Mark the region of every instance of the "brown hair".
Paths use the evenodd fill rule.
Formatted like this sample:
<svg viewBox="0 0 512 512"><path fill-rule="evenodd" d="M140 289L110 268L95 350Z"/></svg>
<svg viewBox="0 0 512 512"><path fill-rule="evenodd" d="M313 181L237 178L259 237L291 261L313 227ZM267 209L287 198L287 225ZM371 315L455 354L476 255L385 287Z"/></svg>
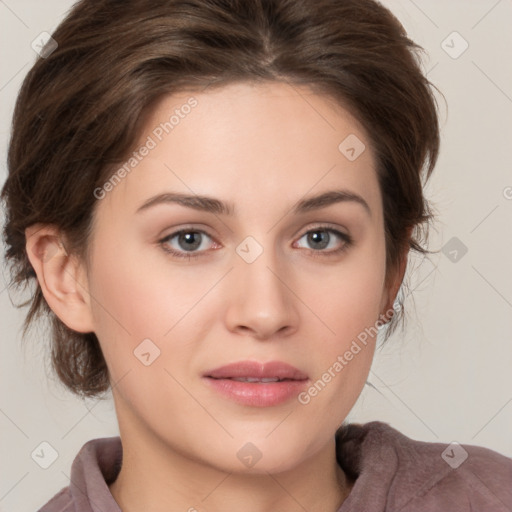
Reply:
<svg viewBox="0 0 512 512"><path fill-rule="evenodd" d="M23 336L35 318L44 314L51 319L52 335L51 362L60 380L79 396L95 396L110 389L108 370L95 333L79 333L66 327L47 305L25 250L25 228L37 222L57 226L65 236L67 251L86 260L96 199L92 191L106 183L114 163L122 162L137 140L144 114L163 95L238 81L280 81L307 86L339 102L355 116L365 128L378 161L378 177L383 199L385 228L387 277L396 269L405 244L424 255L431 252L421 246L421 238L408 237L409 227L426 240L432 211L423 194L421 177L429 178L438 156L439 132L436 103L430 83L420 70L419 47L408 38L402 25L387 9L373 0L80 0L52 35L59 46L50 54L38 59L23 82L15 108L8 158L9 173L1 195L6 207L5 239L7 260L11 261L11 287L36 281L36 288L30 299L17 307L31 305L24 322ZM386 329L386 340L404 315L401 308Z"/></svg>

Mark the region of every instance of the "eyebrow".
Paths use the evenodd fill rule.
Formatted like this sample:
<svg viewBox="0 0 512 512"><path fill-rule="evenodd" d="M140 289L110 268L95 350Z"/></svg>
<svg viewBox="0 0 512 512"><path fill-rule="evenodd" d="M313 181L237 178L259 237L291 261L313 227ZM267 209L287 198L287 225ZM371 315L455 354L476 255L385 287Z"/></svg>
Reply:
<svg viewBox="0 0 512 512"><path fill-rule="evenodd" d="M168 193L157 194L150 198L137 209L136 213L145 211L152 207L161 204L177 204L197 210L219 215L224 215L233 216L235 211L233 203L224 202L215 198L207 196L180 194L182 193ZM349 202L361 205L370 217L371 215L371 210L368 204L360 195L348 190L334 190L319 194L319 195L303 199L294 205L292 211L295 214L300 214L313 210L327 207L337 203Z"/></svg>

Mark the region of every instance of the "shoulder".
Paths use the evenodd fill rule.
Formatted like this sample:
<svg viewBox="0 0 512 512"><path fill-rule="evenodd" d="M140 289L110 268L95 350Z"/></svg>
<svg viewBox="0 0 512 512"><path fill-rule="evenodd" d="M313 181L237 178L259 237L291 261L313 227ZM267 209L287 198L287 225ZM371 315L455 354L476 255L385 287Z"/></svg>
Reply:
<svg viewBox="0 0 512 512"><path fill-rule="evenodd" d="M69 486L63 488L52 498L42 507L37 512L74 512L74 507L72 498Z"/></svg>
<svg viewBox="0 0 512 512"><path fill-rule="evenodd" d="M120 512L117 504L110 493L108 486L116 477L121 466L122 456L122 446L120 437L96 438L87 442L82 446L75 458L71 468L70 485L62 489L41 508L37 512L92 512L92 496L94 496L94 507L105 512Z"/></svg>
<svg viewBox="0 0 512 512"><path fill-rule="evenodd" d="M381 482L381 491L389 510L433 511L442 508L446 510L481 510L512 511L512 459L487 448L457 443L428 442L411 439L386 423L374 421L366 424L350 424L342 427L337 433L337 455L341 465L347 464L348 472L361 479L360 487L374 485L377 480Z"/></svg>

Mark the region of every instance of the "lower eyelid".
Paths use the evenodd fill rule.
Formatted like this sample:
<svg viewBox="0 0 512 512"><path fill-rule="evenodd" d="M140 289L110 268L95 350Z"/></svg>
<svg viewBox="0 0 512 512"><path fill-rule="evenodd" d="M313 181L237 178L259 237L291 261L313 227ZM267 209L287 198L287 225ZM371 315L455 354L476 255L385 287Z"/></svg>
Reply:
<svg viewBox="0 0 512 512"><path fill-rule="evenodd" d="M299 240L310 233L319 232L327 232L333 235L346 243L352 242L352 237L348 234L333 228L327 227L319 227L311 229L305 232L296 239Z"/></svg>
<svg viewBox="0 0 512 512"><path fill-rule="evenodd" d="M166 236L160 239L159 242L162 245L169 244L171 240L175 238L182 234L189 233L197 233L207 237L212 241L212 244L218 244L213 237L206 232L201 230L195 229L181 229ZM207 251L205 250L201 251L197 251L189 252L189 254L197 254L202 253ZM182 251L170 250L167 252L181 252L187 255L187 251Z"/></svg>
<svg viewBox="0 0 512 512"><path fill-rule="evenodd" d="M164 251L178 257L191 258L205 254L211 251L211 249L207 249L200 251L187 251L165 248L166 244L169 244L169 241L183 233L198 233L209 238L214 246L214 250L222 247L213 237L206 232L198 229L181 229L159 240L159 243ZM320 226L308 230L298 237L299 240L309 233L320 231L324 231L333 234L340 239L343 243L340 248L328 250L318 250L307 248L303 248L312 253L319 255L325 255L334 254L342 251L352 245L353 241L351 236L336 229L325 226Z"/></svg>

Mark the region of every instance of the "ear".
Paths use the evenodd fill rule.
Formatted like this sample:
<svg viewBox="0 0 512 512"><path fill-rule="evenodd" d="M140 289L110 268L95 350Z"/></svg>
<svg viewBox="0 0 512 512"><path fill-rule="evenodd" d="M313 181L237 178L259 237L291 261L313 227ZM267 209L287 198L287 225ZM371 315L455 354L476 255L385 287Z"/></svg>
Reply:
<svg viewBox="0 0 512 512"><path fill-rule="evenodd" d="M44 297L52 310L64 324L72 330L85 333L93 331L93 326L87 282L85 270L77 258L69 255L62 243L62 235L56 227L39 223L30 226L25 231L27 256L35 272Z"/></svg>
<svg viewBox="0 0 512 512"><path fill-rule="evenodd" d="M398 267L395 272L390 283L388 284L385 296L383 309L380 314L385 315L389 311L393 309L393 305L401 285L402 284L406 269L409 250L409 246L408 242L412 234L413 226L407 228L407 242L405 243L400 256L400 261Z"/></svg>

